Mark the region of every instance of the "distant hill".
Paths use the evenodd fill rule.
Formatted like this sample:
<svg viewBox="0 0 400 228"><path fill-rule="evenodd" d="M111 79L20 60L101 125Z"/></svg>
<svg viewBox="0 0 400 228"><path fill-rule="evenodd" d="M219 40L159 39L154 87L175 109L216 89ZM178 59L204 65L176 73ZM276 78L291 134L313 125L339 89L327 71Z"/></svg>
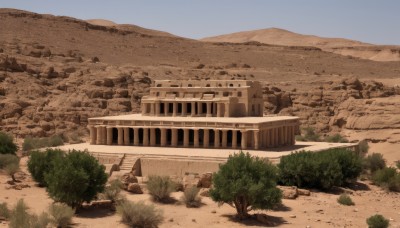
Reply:
<svg viewBox="0 0 400 228"><path fill-rule="evenodd" d="M322 50L339 54L377 61L400 61L400 47L396 46L391 46L375 45L353 40L340 38L327 38L310 35L304 35L277 28L271 28L267 29L240 32L204 38L200 41L215 42L220 42L243 43L255 41L266 44L289 46L309 46L321 48Z"/></svg>

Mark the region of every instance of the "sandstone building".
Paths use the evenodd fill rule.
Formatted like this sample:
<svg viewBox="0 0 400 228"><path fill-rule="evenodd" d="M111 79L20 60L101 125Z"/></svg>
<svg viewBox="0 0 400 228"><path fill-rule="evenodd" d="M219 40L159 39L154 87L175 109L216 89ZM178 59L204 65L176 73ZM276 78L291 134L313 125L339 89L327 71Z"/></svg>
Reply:
<svg viewBox="0 0 400 228"><path fill-rule="evenodd" d="M155 82L150 89L150 95L142 97L141 104L141 114L89 118L90 144L105 145L150 146L173 147L215 148L252 149L258 150L289 145L294 145L299 126L299 117L283 116L263 116L263 105L262 88L259 82L243 80L217 80L195 81L160 80Z"/></svg>

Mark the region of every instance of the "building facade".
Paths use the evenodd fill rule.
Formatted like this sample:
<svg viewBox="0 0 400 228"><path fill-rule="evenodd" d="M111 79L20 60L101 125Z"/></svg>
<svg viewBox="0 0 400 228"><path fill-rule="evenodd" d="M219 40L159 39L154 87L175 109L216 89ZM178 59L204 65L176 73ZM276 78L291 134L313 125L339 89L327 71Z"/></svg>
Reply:
<svg viewBox="0 0 400 228"><path fill-rule="evenodd" d="M152 146L171 147L253 149L257 150L291 145L295 144L295 136L299 131L299 117L285 116L263 116L263 105L262 88L259 82L243 80L218 80L196 81L161 80L154 82L149 95L142 97L141 103L142 113L138 114L92 118L89 119L90 143L100 145Z"/></svg>

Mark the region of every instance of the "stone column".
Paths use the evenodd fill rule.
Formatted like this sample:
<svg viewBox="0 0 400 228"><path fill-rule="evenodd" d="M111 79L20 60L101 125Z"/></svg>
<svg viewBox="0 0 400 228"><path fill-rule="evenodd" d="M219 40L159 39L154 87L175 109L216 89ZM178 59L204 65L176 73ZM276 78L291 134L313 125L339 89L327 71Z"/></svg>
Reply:
<svg viewBox="0 0 400 228"><path fill-rule="evenodd" d="M211 103L209 102L206 103L207 107L207 111L206 109L207 112L206 117L211 117L212 116L211 109Z"/></svg>
<svg viewBox="0 0 400 228"><path fill-rule="evenodd" d="M130 145L130 140L129 129L130 128L127 127L123 128L124 134L124 145Z"/></svg>
<svg viewBox="0 0 400 228"><path fill-rule="evenodd" d="M118 145L123 145L123 128L121 127L117 127L118 131Z"/></svg>
<svg viewBox="0 0 400 228"><path fill-rule="evenodd" d="M290 145L295 145L295 126L290 126L290 130L291 128L290 133L291 140L290 141Z"/></svg>
<svg viewBox="0 0 400 228"><path fill-rule="evenodd" d="M259 130L255 130L253 131L254 133L254 149L257 150L259 149L259 140L260 142L259 137Z"/></svg>
<svg viewBox="0 0 400 228"><path fill-rule="evenodd" d="M214 146L215 148L219 148L220 146L220 131L217 129L215 129L214 132Z"/></svg>
<svg viewBox="0 0 400 228"><path fill-rule="evenodd" d="M110 127L105 128L107 129L107 145L112 145L113 135L113 129L114 128Z"/></svg>
<svg viewBox="0 0 400 228"><path fill-rule="evenodd" d="M170 103L166 102L164 104L164 115L167 116L169 115L169 104Z"/></svg>
<svg viewBox="0 0 400 228"><path fill-rule="evenodd" d="M247 149L247 131L245 130L241 130L242 135L241 140L241 149Z"/></svg>
<svg viewBox="0 0 400 228"><path fill-rule="evenodd" d="M160 140L161 146L165 147L167 144L167 129L163 128L159 129L161 130L161 138Z"/></svg>
<svg viewBox="0 0 400 228"><path fill-rule="evenodd" d="M236 149L237 147L237 130L232 130L232 148Z"/></svg>
<svg viewBox="0 0 400 228"><path fill-rule="evenodd" d="M202 115L203 112L202 107L202 103L200 102L198 102L198 115Z"/></svg>
<svg viewBox="0 0 400 228"><path fill-rule="evenodd" d="M194 129L194 147L197 148L199 147L199 130L198 129Z"/></svg>
<svg viewBox="0 0 400 228"><path fill-rule="evenodd" d="M186 116L187 114L187 104L184 102L182 102L182 116Z"/></svg>
<svg viewBox="0 0 400 228"><path fill-rule="evenodd" d="M102 134L103 138L102 139L103 143L101 143L105 145L107 142L107 131L106 126L103 126L102 129Z"/></svg>
<svg viewBox="0 0 400 228"><path fill-rule="evenodd" d="M215 116L220 117L221 115L221 103L217 103L217 115Z"/></svg>
<svg viewBox="0 0 400 228"><path fill-rule="evenodd" d="M95 143L96 145L96 135L97 137L96 133L97 135L96 128L94 126L90 126L89 128L90 132L90 144L94 145Z"/></svg>
<svg viewBox="0 0 400 228"><path fill-rule="evenodd" d="M203 147L205 147L205 148L209 147L209 129L204 129L203 132L204 136L203 134Z"/></svg>
<svg viewBox="0 0 400 228"><path fill-rule="evenodd" d="M173 104L173 112L172 116L177 116L177 104L175 101Z"/></svg>
<svg viewBox="0 0 400 228"><path fill-rule="evenodd" d="M160 102L157 102L153 105L155 105L155 114L156 116L160 116Z"/></svg>
<svg viewBox="0 0 400 228"><path fill-rule="evenodd" d="M183 129L184 133L184 139L183 146L185 147L189 147L189 129Z"/></svg>
<svg viewBox="0 0 400 228"><path fill-rule="evenodd" d="M287 130L288 128L285 126L282 127L283 131L283 145L288 145L288 144L287 135L288 137Z"/></svg>
<svg viewBox="0 0 400 228"><path fill-rule="evenodd" d="M230 104L228 103L224 103L224 105L225 109L224 107L225 112L224 117L230 117Z"/></svg>
<svg viewBox="0 0 400 228"><path fill-rule="evenodd" d="M171 129L171 146L176 147L177 147L178 143L178 129L173 129L175 128Z"/></svg>
<svg viewBox="0 0 400 228"><path fill-rule="evenodd" d="M150 114L154 116L155 114L155 103L150 103L150 108L151 106L150 110Z"/></svg>
<svg viewBox="0 0 400 228"><path fill-rule="evenodd" d="M196 114L195 110L196 104L195 102L191 102L191 115L193 118Z"/></svg>
<svg viewBox="0 0 400 228"><path fill-rule="evenodd" d="M147 104L146 103L142 103L141 106L141 111L142 115L145 115L147 111Z"/></svg>
<svg viewBox="0 0 400 228"><path fill-rule="evenodd" d="M279 133L278 128L274 128L275 134L275 144L277 148L279 145Z"/></svg>
<svg viewBox="0 0 400 228"><path fill-rule="evenodd" d="M149 129L147 128L143 128L143 146L149 146Z"/></svg>
<svg viewBox="0 0 400 228"><path fill-rule="evenodd" d="M222 130L222 148L227 148L227 132L228 134L227 130Z"/></svg>
<svg viewBox="0 0 400 228"><path fill-rule="evenodd" d="M150 146L155 146L156 144L156 129L154 128L150 128Z"/></svg>
<svg viewBox="0 0 400 228"><path fill-rule="evenodd" d="M101 145L102 143L102 131L101 126L96 126L96 134L97 132L96 143L97 145Z"/></svg>
<svg viewBox="0 0 400 228"><path fill-rule="evenodd" d="M139 128L134 128L134 146L139 146Z"/></svg>

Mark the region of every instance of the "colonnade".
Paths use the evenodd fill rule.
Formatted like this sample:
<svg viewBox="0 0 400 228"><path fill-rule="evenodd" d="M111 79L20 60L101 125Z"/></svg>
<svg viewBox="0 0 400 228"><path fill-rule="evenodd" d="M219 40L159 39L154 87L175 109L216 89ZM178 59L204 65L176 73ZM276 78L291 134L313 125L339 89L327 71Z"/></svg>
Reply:
<svg viewBox="0 0 400 228"><path fill-rule="evenodd" d="M103 145L121 145L146 146L177 147L212 148L255 149L272 148L282 146L295 144L295 126L283 126L266 129L204 129L182 128L148 127L107 126L105 125L99 125L97 126L90 126L90 144Z"/></svg>
<svg viewBox="0 0 400 228"><path fill-rule="evenodd" d="M189 116L194 117L198 116L215 117L229 117L230 115L228 102L224 103L221 102L205 101L200 102L196 101L175 101L171 102L157 101L153 103L142 103L142 115L161 116Z"/></svg>

